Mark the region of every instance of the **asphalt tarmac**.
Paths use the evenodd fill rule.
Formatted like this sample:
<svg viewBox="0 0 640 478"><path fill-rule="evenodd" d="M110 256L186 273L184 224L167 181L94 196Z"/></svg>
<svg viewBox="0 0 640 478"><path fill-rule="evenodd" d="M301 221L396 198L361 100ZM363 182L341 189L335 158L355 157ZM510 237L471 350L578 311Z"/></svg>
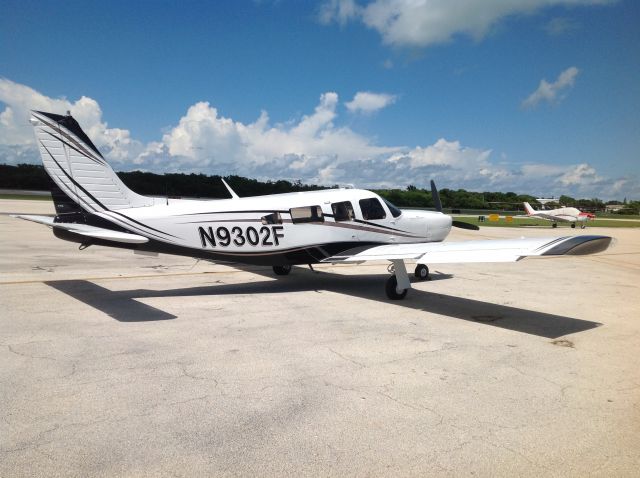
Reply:
<svg viewBox="0 0 640 478"><path fill-rule="evenodd" d="M449 240L527 236L554 236L590 233L615 236L616 244L604 253L590 257L533 258L510 264L433 265L431 281L416 283L404 301L392 302L385 297L386 264L297 268L288 277L275 277L269 268L223 266L181 257L136 255L128 251L94 247L79 252L77 245L55 239L47 227L0 215L0 477L73 476L638 476L640 453L640 229L484 228L479 232L454 230ZM1 213L53 213L49 201L0 201Z"/></svg>

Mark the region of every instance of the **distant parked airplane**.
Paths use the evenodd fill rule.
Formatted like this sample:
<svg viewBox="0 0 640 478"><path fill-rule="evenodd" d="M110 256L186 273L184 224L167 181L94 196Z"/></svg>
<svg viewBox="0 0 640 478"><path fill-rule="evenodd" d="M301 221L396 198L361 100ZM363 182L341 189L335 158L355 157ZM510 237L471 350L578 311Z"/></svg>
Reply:
<svg viewBox="0 0 640 478"><path fill-rule="evenodd" d="M557 227L557 222L567 222L571 223L571 227L575 229L576 222L580 222L582 230L586 227L585 222L591 219L595 219L595 215L591 213L583 212L573 207L564 207L551 210L537 211L532 208L528 202L524 202L524 206L527 213L527 216L517 216L520 217L539 218L545 220L552 221L552 227Z"/></svg>

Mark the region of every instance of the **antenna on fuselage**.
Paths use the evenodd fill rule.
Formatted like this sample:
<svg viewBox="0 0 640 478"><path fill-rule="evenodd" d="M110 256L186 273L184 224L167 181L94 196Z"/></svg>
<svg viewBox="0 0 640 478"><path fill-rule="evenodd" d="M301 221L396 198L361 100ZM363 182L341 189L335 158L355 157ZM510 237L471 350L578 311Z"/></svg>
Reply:
<svg viewBox="0 0 640 478"><path fill-rule="evenodd" d="M221 180L231 195L233 199L239 199L239 197L233 190L225 180L224 178L221 178Z"/></svg>

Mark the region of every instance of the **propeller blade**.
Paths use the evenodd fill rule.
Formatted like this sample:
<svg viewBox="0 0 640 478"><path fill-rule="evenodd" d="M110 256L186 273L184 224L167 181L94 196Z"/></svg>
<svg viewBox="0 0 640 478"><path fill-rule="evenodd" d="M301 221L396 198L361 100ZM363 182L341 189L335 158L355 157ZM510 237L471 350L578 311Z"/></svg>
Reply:
<svg viewBox="0 0 640 478"><path fill-rule="evenodd" d="M431 180L430 183L432 196L435 208L439 212L443 211L441 200L437 189L434 180ZM476 225L460 221L452 220L452 227L457 227L462 229L473 230L479 230L480 228Z"/></svg>
<svg viewBox="0 0 640 478"><path fill-rule="evenodd" d="M457 227L462 229L473 230L480 230L480 229L477 225L461 221L452 220L452 226Z"/></svg>
<svg viewBox="0 0 640 478"><path fill-rule="evenodd" d="M435 209L440 212L442 212L442 205L439 194L434 181L432 179L430 183L431 185L431 191Z"/></svg>

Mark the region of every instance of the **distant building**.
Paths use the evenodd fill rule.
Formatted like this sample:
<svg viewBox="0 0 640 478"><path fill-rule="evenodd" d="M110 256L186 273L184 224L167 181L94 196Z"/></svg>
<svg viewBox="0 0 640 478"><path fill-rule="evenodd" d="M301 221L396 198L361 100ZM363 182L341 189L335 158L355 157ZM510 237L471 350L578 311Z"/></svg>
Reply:
<svg viewBox="0 0 640 478"><path fill-rule="evenodd" d="M608 212L616 212L627 207L626 205L622 204L608 204L610 205L605 205L605 211Z"/></svg>

